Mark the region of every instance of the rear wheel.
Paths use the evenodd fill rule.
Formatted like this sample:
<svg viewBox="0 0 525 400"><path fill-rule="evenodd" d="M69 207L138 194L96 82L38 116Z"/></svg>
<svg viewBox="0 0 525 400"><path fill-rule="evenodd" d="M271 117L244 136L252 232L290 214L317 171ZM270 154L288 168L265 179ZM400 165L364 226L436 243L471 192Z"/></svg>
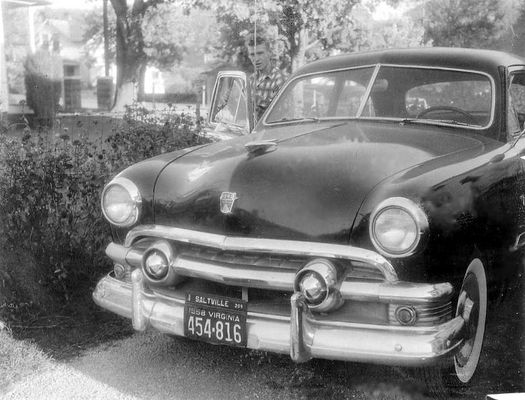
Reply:
<svg viewBox="0 0 525 400"><path fill-rule="evenodd" d="M481 260L477 258L470 263L465 274L459 294L456 310L456 316L461 316L465 321L465 326L463 332L464 339L458 351L453 360L453 365L448 368L429 367L418 371L420 376L426 383L429 391L437 397L443 399L448 398L449 388L460 388L469 384L473 378L480 359L483 343L487 311L487 289L485 269Z"/></svg>

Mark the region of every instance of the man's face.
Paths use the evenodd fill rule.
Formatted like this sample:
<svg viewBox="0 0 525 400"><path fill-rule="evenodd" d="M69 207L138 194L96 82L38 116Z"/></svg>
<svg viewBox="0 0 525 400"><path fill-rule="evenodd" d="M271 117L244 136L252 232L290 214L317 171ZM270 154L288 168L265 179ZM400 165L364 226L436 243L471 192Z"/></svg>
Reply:
<svg viewBox="0 0 525 400"><path fill-rule="evenodd" d="M248 46L248 55L256 70L257 71L265 70L269 66L270 62L270 55L268 50L265 44L258 44L260 45L252 46Z"/></svg>

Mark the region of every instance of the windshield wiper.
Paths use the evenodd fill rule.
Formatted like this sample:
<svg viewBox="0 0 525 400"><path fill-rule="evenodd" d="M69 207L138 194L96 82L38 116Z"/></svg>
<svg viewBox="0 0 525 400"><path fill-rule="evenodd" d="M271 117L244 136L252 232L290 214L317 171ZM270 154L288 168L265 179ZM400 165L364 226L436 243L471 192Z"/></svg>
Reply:
<svg viewBox="0 0 525 400"><path fill-rule="evenodd" d="M308 121L317 122L321 121L321 119L316 117L312 117L294 118L286 118L286 117L279 120L272 122L291 122Z"/></svg>
<svg viewBox="0 0 525 400"><path fill-rule="evenodd" d="M405 118L400 121L400 125L409 124L446 124L464 126L478 126L471 124L454 120L447 120L427 119L409 118Z"/></svg>

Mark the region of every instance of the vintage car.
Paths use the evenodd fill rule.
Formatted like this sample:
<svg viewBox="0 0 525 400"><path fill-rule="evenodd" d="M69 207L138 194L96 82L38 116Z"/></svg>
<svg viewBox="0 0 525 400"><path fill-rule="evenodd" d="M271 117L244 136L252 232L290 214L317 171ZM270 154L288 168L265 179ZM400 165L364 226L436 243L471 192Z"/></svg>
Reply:
<svg viewBox="0 0 525 400"><path fill-rule="evenodd" d="M444 394L451 372L459 387L472 381L482 350L486 319L492 303L521 281L522 250L525 242L525 60L502 52L463 49L427 48L366 52L332 57L308 64L292 74L254 128L246 76L228 71L219 75L208 119L213 132L238 137L154 157L125 169L107 184L102 194L102 209L113 230L113 240L106 249L115 269L99 281L93 296L97 305L131 319L136 331L150 327L165 333L214 343L287 354L297 363L317 358L406 366L419 370L435 393Z"/></svg>

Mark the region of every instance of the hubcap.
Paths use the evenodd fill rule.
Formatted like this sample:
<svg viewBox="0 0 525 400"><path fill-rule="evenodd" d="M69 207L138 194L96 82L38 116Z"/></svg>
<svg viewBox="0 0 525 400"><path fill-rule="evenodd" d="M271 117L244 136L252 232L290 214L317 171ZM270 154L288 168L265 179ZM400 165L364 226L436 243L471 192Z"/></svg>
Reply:
<svg viewBox="0 0 525 400"><path fill-rule="evenodd" d="M468 383L474 374L480 358L483 341L485 326L487 302L487 298L486 279L483 264L479 259L475 259L470 264L465 275L459 297L456 311L456 315L461 317L465 320L464 340L459 350L454 359L455 369L458 378L462 383Z"/></svg>

